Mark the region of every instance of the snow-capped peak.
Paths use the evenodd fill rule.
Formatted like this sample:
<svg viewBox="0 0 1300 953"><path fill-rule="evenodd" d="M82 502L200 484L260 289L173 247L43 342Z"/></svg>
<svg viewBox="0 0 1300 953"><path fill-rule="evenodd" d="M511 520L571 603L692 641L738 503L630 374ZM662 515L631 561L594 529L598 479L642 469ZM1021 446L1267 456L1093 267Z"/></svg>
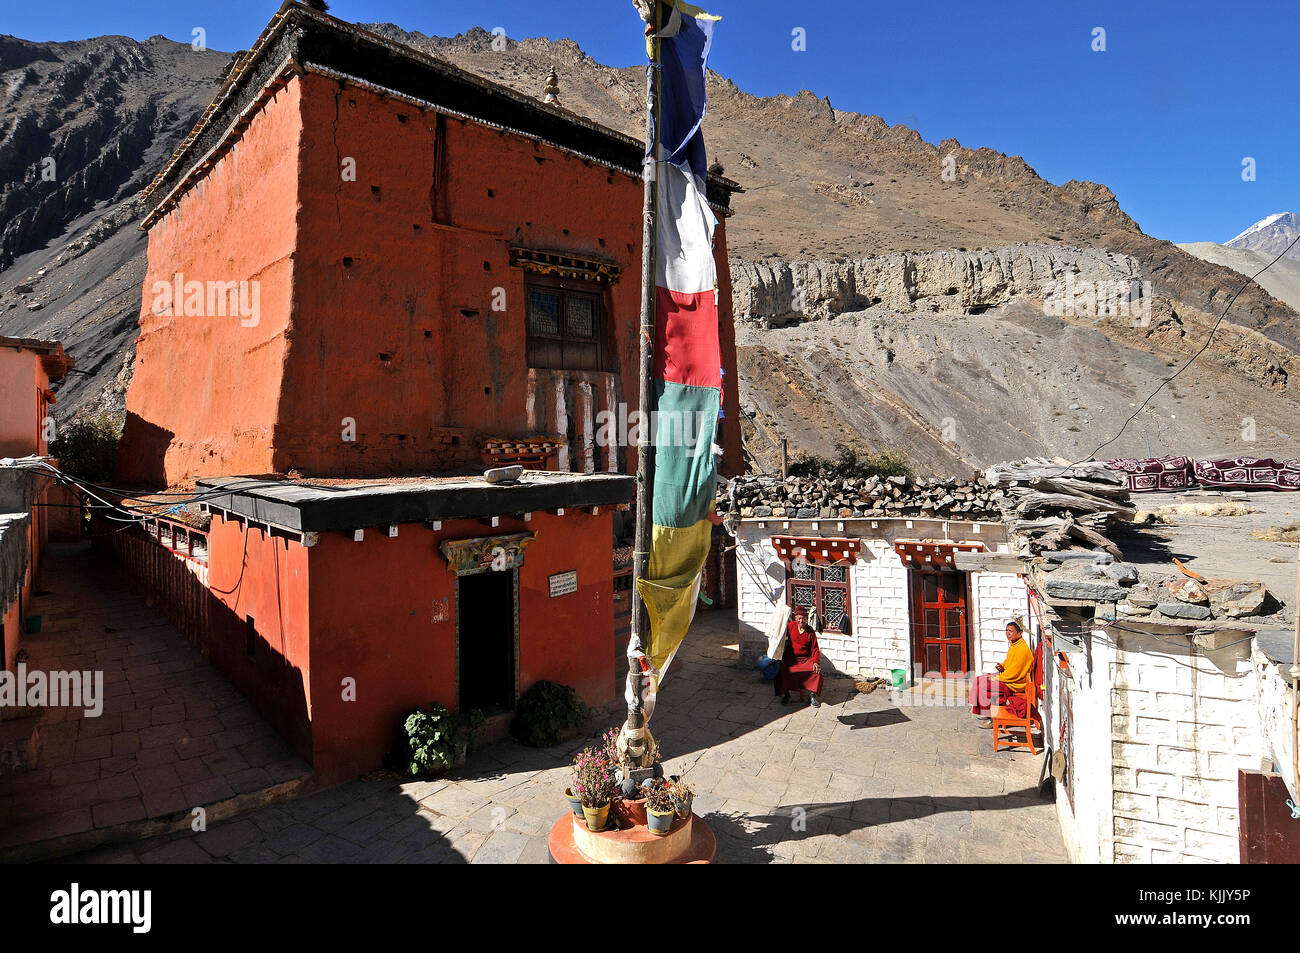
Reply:
<svg viewBox="0 0 1300 953"><path fill-rule="evenodd" d="M1233 246L1244 239L1269 227L1276 224L1290 225L1300 227L1300 217L1292 212L1280 212L1269 216L1251 226L1238 235L1226 242L1227 246Z"/></svg>

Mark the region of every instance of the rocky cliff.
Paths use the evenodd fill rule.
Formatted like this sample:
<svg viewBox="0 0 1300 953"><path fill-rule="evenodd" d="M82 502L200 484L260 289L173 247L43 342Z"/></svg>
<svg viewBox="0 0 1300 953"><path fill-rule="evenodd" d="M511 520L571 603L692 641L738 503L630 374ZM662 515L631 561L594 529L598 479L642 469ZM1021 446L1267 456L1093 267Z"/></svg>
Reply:
<svg viewBox="0 0 1300 953"><path fill-rule="evenodd" d="M824 318L877 306L899 313L977 314L1018 299L1044 299L1070 291L1080 298L1087 287L1115 290L1141 291L1142 266L1136 259L1099 250L1047 245L1019 245L974 251L948 250L895 254L843 260L786 261L779 259L734 263L732 269L733 301L736 320L769 327L814 318Z"/></svg>
<svg viewBox="0 0 1300 953"><path fill-rule="evenodd" d="M66 417L84 408L120 406L129 375L144 274L145 237L139 230L139 194L206 105L230 56L157 37L141 42L113 36L68 43L35 43L0 35L0 334L60 338L77 358L79 372L63 384L55 414Z"/></svg>

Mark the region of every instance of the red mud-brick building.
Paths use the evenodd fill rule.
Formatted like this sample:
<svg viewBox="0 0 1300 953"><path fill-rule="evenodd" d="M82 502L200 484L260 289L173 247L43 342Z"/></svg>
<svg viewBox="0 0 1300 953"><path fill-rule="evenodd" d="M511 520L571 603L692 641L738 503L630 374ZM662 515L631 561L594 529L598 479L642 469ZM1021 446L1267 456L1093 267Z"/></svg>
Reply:
<svg viewBox="0 0 1300 953"><path fill-rule="evenodd" d="M71 501L52 477L26 465L0 467L0 667L12 671L19 650L26 606L31 596L43 548L50 535L52 522L56 531L68 525L75 532L77 519L58 507ZM63 379L75 363L60 342L0 336L0 458L44 458L48 455L49 407L56 401L50 386Z"/></svg>
<svg viewBox="0 0 1300 953"><path fill-rule="evenodd" d="M183 627L328 780L338 780L377 767L402 713L436 700L452 708L505 712L539 678L574 685L591 704L613 698L616 586L615 551L634 492L635 449L596 440L601 416L637 409L643 143L291 1L283 5L251 50L234 65L212 105L148 191L148 267L118 478L155 488L197 485L206 522L187 526L159 520L147 535L117 534L110 543L182 619ZM720 221L715 248L725 380L721 473L737 473L741 457L725 221L735 184L714 175L708 193ZM516 485L488 484L483 467L516 462L528 468Z"/></svg>

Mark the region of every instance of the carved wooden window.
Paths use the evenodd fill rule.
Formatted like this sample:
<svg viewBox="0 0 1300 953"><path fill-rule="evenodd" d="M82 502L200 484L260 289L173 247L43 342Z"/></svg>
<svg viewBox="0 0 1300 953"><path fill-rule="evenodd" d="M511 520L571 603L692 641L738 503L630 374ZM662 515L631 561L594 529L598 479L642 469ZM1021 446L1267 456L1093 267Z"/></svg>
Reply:
<svg viewBox="0 0 1300 953"><path fill-rule="evenodd" d="M787 581L787 602L792 608L800 606L816 610L823 631L847 633L851 630L851 614L849 569L848 565L819 564L802 561L793 561Z"/></svg>
<svg viewBox="0 0 1300 953"><path fill-rule="evenodd" d="M529 367L536 368L583 371L605 371L611 369L607 366L606 325L603 291L597 284L563 279L552 279L542 276L530 276L526 283L527 361Z"/></svg>

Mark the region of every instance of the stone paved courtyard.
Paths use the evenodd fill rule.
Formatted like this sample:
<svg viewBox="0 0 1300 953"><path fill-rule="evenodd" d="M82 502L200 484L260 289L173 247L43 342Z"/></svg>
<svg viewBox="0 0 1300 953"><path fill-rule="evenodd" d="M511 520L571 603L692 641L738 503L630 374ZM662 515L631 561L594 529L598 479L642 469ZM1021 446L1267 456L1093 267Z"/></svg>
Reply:
<svg viewBox="0 0 1300 953"><path fill-rule="evenodd" d="M914 705L883 692L856 695L849 679L828 679L826 703L819 709L781 705L755 670L738 668L733 614L702 611L664 686L653 726L670 774L684 773L697 790L696 808L717 834L719 862L916 863L992 862L1065 863L1066 859L1053 804L1035 793L1043 754L992 751L992 739L963 708ZM546 863L548 827L567 809L562 797L571 755L622 718L622 705L615 701L590 722L589 736L552 749L529 749L507 739L472 752L466 769L441 779L405 782L393 777L362 780L250 813L195 834L188 832L100 850L71 859L80 862L175 862Z"/></svg>
<svg viewBox="0 0 1300 953"><path fill-rule="evenodd" d="M89 838L126 825L139 824L248 795L311 775L311 771L236 689L160 614L148 607L91 553L87 543L49 546L41 579L46 592L33 598L28 613L42 616L42 632L23 636L22 646L31 654L27 669L103 672L103 712L94 718L80 708L50 707L40 715L38 761L30 771L0 780L0 857L24 858L39 844L66 838Z"/></svg>

